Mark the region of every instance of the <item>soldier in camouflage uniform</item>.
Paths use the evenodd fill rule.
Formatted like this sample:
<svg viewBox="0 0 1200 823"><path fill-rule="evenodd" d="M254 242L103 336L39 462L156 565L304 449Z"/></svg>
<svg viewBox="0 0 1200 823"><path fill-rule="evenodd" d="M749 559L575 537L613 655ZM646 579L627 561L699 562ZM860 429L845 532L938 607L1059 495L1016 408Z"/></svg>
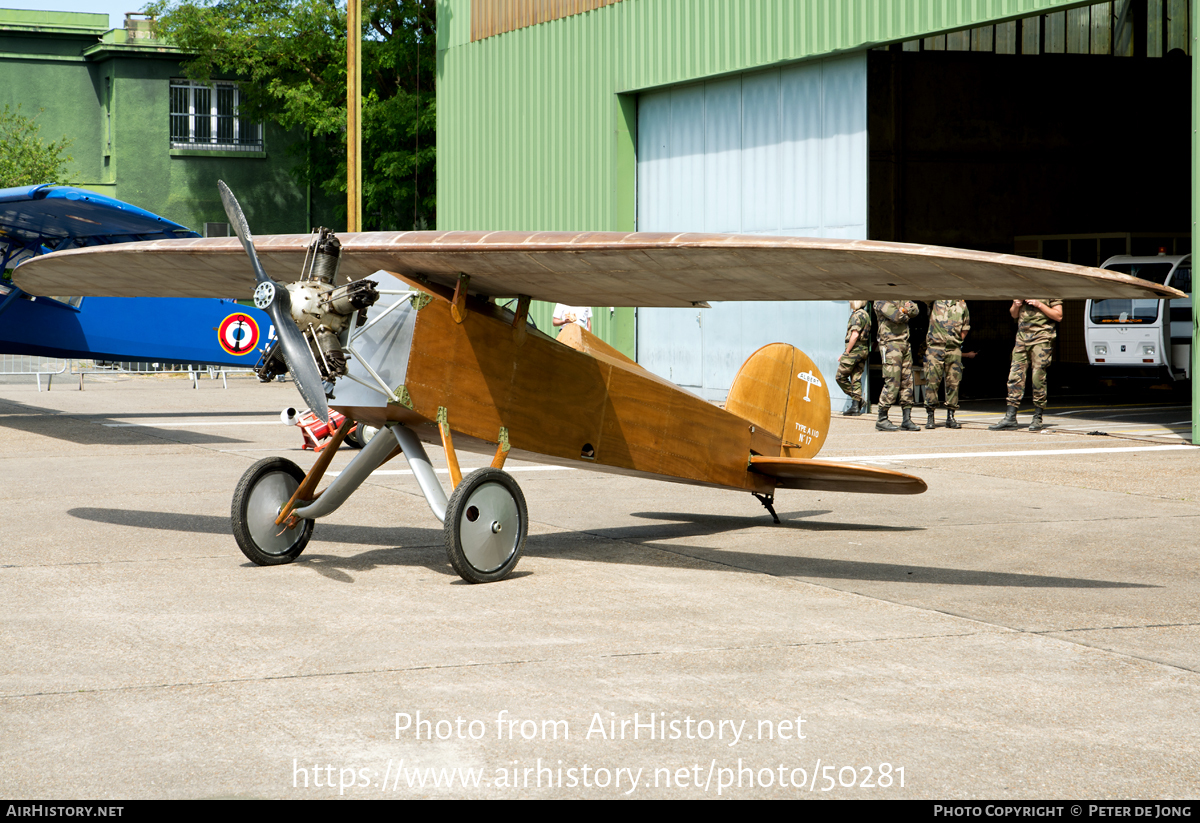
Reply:
<svg viewBox="0 0 1200 823"><path fill-rule="evenodd" d="M846 407L842 410L844 416L857 416L863 414L866 409L862 399L861 386L862 376L867 363L869 352L869 334L871 322L865 301L850 301L851 313L848 323L845 341L845 353L840 357L835 381L848 398Z"/></svg>
<svg viewBox="0 0 1200 823"><path fill-rule="evenodd" d="M911 421L911 411L914 400L912 358L909 340L908 322L919 314L919 307L913 301L875 301L874 308L878 321L878 344L883 362L883 386L876 429L882 431L918 431L919 427ZM904 418L899 428L888 419L889 408L895 404L898 395Z"/></svg>
<svg viewBox="0 0 1200 823"><path fill-rule="evenodd" d="M1046 371L1051 361L1052 347L1056 334L1056 323L1062 320L1062 300L1014 300L1010 309L1011 316L1019 322L1008 382L1007 408L1005 417L988 429L999 430L1020 428L1015 415L1024 394L1027 374L1030 362L1033 368L1033 401L1036 408L1028 431L1039 431L1043 426L1042 414L1047 402L1047 384Z"/></svg>
<svg viewBox="0 0 1200 823"><path fill-rule="evenodd" d="M939 388L945 380L945 405L947 409L947 427L953 429L962 428L953 415L958 408L958 389L962 374L962 346L970 327L969 313L965 300L939 300L932 303L925 358L925 404L927 415L926 430L935 428L935 408L938 402Z"/></svg>

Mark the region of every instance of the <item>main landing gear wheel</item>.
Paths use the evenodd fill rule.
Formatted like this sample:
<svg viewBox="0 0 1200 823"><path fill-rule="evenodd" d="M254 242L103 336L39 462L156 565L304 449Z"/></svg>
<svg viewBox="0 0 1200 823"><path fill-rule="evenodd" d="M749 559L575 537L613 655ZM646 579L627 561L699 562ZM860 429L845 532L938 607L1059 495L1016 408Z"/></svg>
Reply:
<svg viewBox="0 0 1200 823"><path fill-rule="evenodd" d="M293 528L274 524L276 517L298 487L306 474L294 463L282 457L269 457L254 463L240 479L234 493L231 512L233 533L240 549L247 558L258 565L277 565L289 563L300 555L310 540L314 527L314 520L303 520Z"/></svg>
<svg viewBox="0 0 1200 823"><path fill-rule="evenodd" d="M378 433L379 429L359 422L345 438L345 444L355 449L361 449Z"/></svg>
<svg viewBox="0 0 1200 823"><path fill-rule="evenodd" d="M508 576L517 565L526 539L528 523L526 502L516 481L509 474L491 467L477 470L462 480L449 499L444 524L444 538L449 560L457 573L467 582L478 583L498 581Z"/></svg>

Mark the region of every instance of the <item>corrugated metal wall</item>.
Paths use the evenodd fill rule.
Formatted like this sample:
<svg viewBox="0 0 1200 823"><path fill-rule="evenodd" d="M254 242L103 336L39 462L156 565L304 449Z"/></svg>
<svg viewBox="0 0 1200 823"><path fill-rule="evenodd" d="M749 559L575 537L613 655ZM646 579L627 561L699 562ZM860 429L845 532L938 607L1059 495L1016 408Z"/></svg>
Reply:
<svg viewBox="0 0 1200 823"><path fill-rule="evenodd" d="M730 232L865 239L867 235L867 54L859 53L645 93L638 98L638 230ZM831 381L841 349L848 309L845 303L745 303L715 303L711 309L639 309L636 359L647 368L713 400L724 400L740 365L751 352L771 342L789 342L807 352ZM843 396L836 385L830 385L835 404Z"/></svg>
<svg viewBox="0 0 1200 823"><path fill-rule="evenodd" d="M438 145L439 229L633 229L633 127L619 99L621 95L835 52L858 49L1081 4L1050 0L629 0L474 42L469 41L470 0L442 0L439 6Z"/></svg>
<svg viewBox="0 0 1200 823"><path fill-rule="evenodd" d="M638 101L637 183L638 230L646 231L696 231L855 238L866 239L867 150L866 127L866 67L865 52L841 58L796 64L785 68L745 74L640 95Z"/></svg>
<svg viewBox="0 0 1200 823"><path fill-rule="evenodd" d="M635 190L636 98L638 92L845 51L851 51L1084 4L1051 0L631 0L471 42L471 0L441 0L438 7L438 229L586 230L632 230L636 224ZM631 355L634 349L633 312L619 309L610 319L606 310L596 324L600 334ZM533 314L539 322L549 318L543 307Z"/></svg>

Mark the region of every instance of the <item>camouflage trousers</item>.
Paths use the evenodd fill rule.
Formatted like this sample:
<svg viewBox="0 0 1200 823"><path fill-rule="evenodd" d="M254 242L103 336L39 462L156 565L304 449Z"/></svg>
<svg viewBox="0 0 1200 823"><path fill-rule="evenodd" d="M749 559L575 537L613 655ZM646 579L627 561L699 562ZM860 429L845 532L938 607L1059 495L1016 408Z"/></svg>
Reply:
<svg viewBox="0 0 1200 823"><path fill-rule="evenodd" d="M836 382L846 396L861 402L862 398L862 376L867 363L867 354L856 356L852 354L844 354L839 357L839 363L836 375Z"/></svg>
<svg viewBox="0 0 1200 823"><path fill-rule="evenodd" d="M1051 363L1053 340L1029 344L1017 343L1013 351L1008 384L1007 406L1019 407L1024 394L1027 373L1032 363L1033 404L1038 408L1045 408L1047 401L1047 369Z"/></svg>
<svg viewBox="0 0 1200 823"><path fill-rule="evenodd" d="M887 407L895 405L898 397L900 404L903 408L910 408L914 402L913 364L911 350L908 343L891 342L881 345L883 364L883 387L880 398L880 405Z"/></svg>
<svg viewBox="0 0 1200 823"><path fill-rule="evenodd" d="M954 410L959 409L959 387L962 376L962 353L960 348L946 349L939 346L928 345L926 351L924 375L925 379L925 406L930 409L934 408L938 402L939 391L944 379L945 389L945 407Z"/></svg>

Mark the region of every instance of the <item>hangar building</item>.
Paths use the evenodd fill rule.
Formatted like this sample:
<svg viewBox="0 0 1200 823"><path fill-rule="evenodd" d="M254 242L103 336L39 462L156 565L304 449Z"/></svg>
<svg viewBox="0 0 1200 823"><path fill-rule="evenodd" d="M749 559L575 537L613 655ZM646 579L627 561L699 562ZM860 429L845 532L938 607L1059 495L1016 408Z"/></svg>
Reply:
<svg viewBox="0 0 1200 823"><path fill-rule="evenodd" d="M438 7L438 229L713 231L876 239L1033 254L1095 265L1113 253L1190 249L1193 191L1191 16L1200 0L1119 0L1085 3L1056 0L441 0ZM716 401L723 397L741 360L758 346L779 338L800 346L832 378L848 311L845 303L725 303L708 310L598 308L596 331L647 367ZM1013 329L1004 305L973 303L973 342L988 355L972 371L1006 371ZM1057 359L1078 359L1083 346L1064 320ZM549 307L534 316L545 327Z"/></svg>

